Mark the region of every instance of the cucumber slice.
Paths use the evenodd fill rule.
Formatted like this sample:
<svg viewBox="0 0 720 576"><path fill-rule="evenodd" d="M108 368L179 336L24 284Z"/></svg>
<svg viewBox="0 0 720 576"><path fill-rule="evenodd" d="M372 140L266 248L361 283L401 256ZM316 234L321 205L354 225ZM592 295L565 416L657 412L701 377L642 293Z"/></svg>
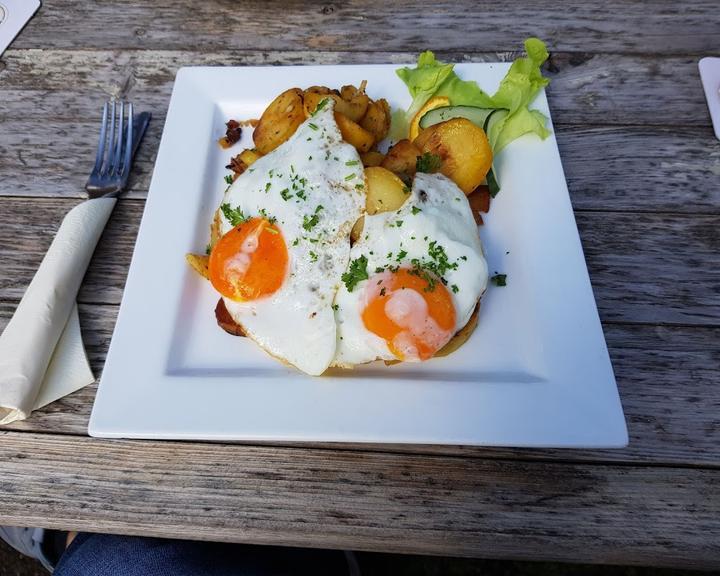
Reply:
<svg viewBox="0 0 720 576"><path fill-rule="evenodd" d="M499 193L500 189L499 185L495 177L492 166L486 176L486 180L488 187L489 194L493 198Z"/></svg>
<svg viewBox="0 0 720 576"><path fill-rule="evenodd" d="M426 128L435 124L459 117L468 119L479 127L483 127L486 120L495 110L491 108L482 108L470 106L445 106L430 110L422 116L419 126L422 129Z"/></svg>
<svg viewBox="0 0 720 576"><path fill-rule="evenodd" d="M486 132L491 148L494 150L496 142L504 126L508 111L503 109L496 109L487 117L484 126L484 131Z"/></svg>

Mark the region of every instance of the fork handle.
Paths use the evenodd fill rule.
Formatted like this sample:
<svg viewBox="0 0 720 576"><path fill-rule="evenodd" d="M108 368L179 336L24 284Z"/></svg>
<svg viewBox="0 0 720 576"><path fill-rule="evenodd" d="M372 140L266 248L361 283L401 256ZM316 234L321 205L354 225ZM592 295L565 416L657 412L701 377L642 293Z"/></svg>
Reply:
<svg viewBox="0 0 720 576"><path fill-rule="evenodd" d="M116 198L99 198L86 201L76 206L65 216L49 249L9 323L0 337L0 389L3 407L11 406L27 415L31 410L40 388L51 357L71 312L81 283L97 243L116 202Z"/></svg>

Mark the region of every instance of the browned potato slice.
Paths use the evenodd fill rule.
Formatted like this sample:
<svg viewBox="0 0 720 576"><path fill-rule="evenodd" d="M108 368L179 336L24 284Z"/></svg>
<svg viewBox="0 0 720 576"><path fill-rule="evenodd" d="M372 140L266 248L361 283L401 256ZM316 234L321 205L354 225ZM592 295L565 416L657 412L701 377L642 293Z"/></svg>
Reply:
<svg viewBox="0 0 720 576"><path fill-rule="evenodd" d="M478 324L478 320L480 303L478 303L473 312L466 325L457 332L446 345L437 352L433 357L442 357L447 356L457 350L463 345L465 344L475 330Z"/></svg>
<svg viewBox="0 0 720 576"><path fill-rule="evenodd" d="M366 212L371 215L399 209L404 203L408 196L404 183L393 173L383 167L371 167L365 169L366 191ZM360 237L364 224L364 217L361 217L355 224L351 232L351 238L354 242Z"/></svg>
<svg viewBox="0 0 720 576"><path fill-rule="evenodd" d="M262 156L262 155L253 149L245 149L240 153L239 157L242 162L247 166L251 165Z"/></svg>
<svg viewBox="0 0 720 576"><path fill-rule="evenodd" d="M208 279L209 274L208 271L208 267L209 255L202 255L189 253L185 255L186 260L193 270L206 279Z"/></svg>
<svg viewBox="0 0 720 576"><path fill-rule="evenodd" d="M364 88L366 83L364 80L359 89L351 85L342 86L340 93L340 99L337 100L335 110L343 114L358 124L366 114L370 100L366 94Z"/></svg>
<svg viewBox="0 0 720 576"><path fill-rule="evenodd" d="M327 87L312 87L304 91L303 96L305 117L310 117L315 111L319 103L328 98L338 99Z"/></svg>
<svg viewBox="0 0 720 576"><path fill-rule="evenodd" d="M390 106L384 98L379 100L370 102L367 108L367 112L360 122L361 126L373 134L377 142L382 141L387 135L390 128L391 117L390 112Z"/></svg>
<svg viewBox="0 0 720 576"><path fill-rule="evenodd" d="M421 156L421 152L413 143L406 139L399 141L389 149L381 165L397 175L405 181L410 181L416 172L416 165L417 157Z"/></svg>
<svg viewBox="0 0 720 576"><path fill-rule="evenodd" d="M279 95L266 109L254 131L253 136L256 150L263 155L267 154L284 142L295 132L297 128L305 119L302 92L299 88L292 88Z"/></svg>
<svg viewBox="0 0 720 576"><path fill-rule="evenodd" d="M364 166L367 167L372 167L379 166L385 158L385 155L377 151L371 150L360 155Z"/></svg>
<svg viewBox="0 0 720 576"><path fill-rule="evenodd" d="M465 194L472 192L484 179L492 163L492 152L485 132L473 123L465 118L453 118L453 119L431 126L421 132L413 143L424 153L431 153L439 156L442 162L440 172L454 181Z"/></svg>
<svg viewBox="0 0 720 576"><path fill-rule="evenodd" d="M220 209L216 210L216 211L210 226L210 248L214 247L214 246L220 238L222 236L221 231L221 214Z"/></svg>
<svg viewBox="0 0 720 576"><path fill-rule="evenodd" d="M344 140L355 147L360 152L366 152L372 147L375 142L373 135L343 114L336 110L335 115L336 122Z"/></svg>

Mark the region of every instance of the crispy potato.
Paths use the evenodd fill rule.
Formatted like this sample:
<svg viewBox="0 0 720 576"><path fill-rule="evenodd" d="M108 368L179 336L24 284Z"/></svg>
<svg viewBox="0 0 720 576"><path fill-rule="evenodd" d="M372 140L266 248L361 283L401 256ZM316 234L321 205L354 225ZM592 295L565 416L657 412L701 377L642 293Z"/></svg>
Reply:
<svg viewBox="0 0 720 576"><path fill-rule="evenodd" d="M362 162L365 167L371 167L380 166L385 157L385 155L375 150L371 150L360 155Z"/></svg>
<svg viewBox="0 0 720 576"><path fill-rule="evenodd" d="M210 278L209 277L208 268L209 255L202 255L189 253L185 255L186 260L193 270L206 279Z"/></svg>
<svg viewBox="0 0 720 576"><path fill-rule="evenodd" d="M390 107L388 103L384 98L379 100L370 102L367 108L367 112L360 122L362 127L374 135L376 142L382 141L388 134L390 127L391 120Z"/></svg>
<svg viewBox="0 0 720 576"><path fill-rule="evenodd" d="M220 209L216 210L216 211L210 226L210 248L212 249L217 242L222 236L221 231L221 214Z"/></svg>
<svg viewBox="0 0 720 576"><path fill-rule="evenodd" d="M366 191L366 212L371 215L399 209L404 203L408 196L404 183L393 173L383 167L371 167L365 169ZM364 224L364 216L355 223L351 232L351 241L355 241L360 237Z"/></svg>
<svg viewBox="0 0 720 576"><path fill-rule="evenodd" d="M451 339L448 343L437 352L435 353L434 357L442 357L447 356L457 350L463 345L465 344L475 330L478 324L478 320L480 303L478 303L468 321Z"/></svg>
<svg viewBox="0 0 720 576"><path fill-rule="evenodd" d="M303 92L304 112L306 117L310 117L315 111L319 103L328 98L338 99L338 97L334 95L330 89L325 87L312 86L314 87L309 88Z"/></svg>
<svg viewBox="0 0 720 576"><path fill-rule="evenodd" d="M215 309L215 313L217 324L226 332L235 336L246 336L244 329L241 325L237 324L228 311L223 298L220 298Z"/></svg>
<svg viewBox="0 0 720 576"><path fill-rule="evenodd" d="M267 154L284 142L295 132L297 128L305 119L305 115L303 103L303 92L297 88L292 88L282 93L270 104L261 117L259 122L254 131L253 136L256 150L263 155Z"/></svg>
<svg viewBox="0 0 720 576"><path fill-rule="evenodd" d="M466 195L473 191L484 179L492 163L492 152L485 132L473 123L465 118L455 118L431 126L421 132L413 143L424 153L431 153L439 156L442 162L440 172L454 181Z"/></svg>
<svg viewBox="0 0 720 576"><path fill-rule="evenodd" d="M448 98L444 96L431 97L416 114L410 124L409 131L409 140L415 140L420 133L420 129L419 125L422 118L427 112L433 109L450 105L450 102Z"/></svg>
<svg viewBox="0 0 720 576"><path fill-rule="evenodd" d="M239 157L242 162L247 166L251 165L262 156L257 150L251 149L245 149L240 153Z"/></svg>
<svg viewBox="0 0 720 576"><path fill-rule="evenodd" d="M343 114L335 110L335 119L344 140L355 147L360 152L366 152L372 147L375 142L373 135L369 132Z"/></svg>
<svg viewBox="0 0 720 576"><path fill-rule="evenodd" d="M480 185L467 196L469 204L476 222L478 225L482 225L483 221L480 212L486 213L489 212L490 204L490 199L491 199L487 185Z"/></svg>
<svg viewBox="0 0 720 576"><path fill-rule="evenodd" d="M360 84L360 88L350 85L343 86L340 91L340 98L336 104L335 110L343 114L355 122L358 123L366 114L370 100L365 91L366 80Z"/></svg>
<svg viewBox="0 0 720 576"><path fill-rule="evenodd" d="M381 164L381 166L391 171L407 182L411 181L416 171L416 167L417 157L421 156L421 152L413 143L406 139L399 141L388 150L385 158Z"/></svg>

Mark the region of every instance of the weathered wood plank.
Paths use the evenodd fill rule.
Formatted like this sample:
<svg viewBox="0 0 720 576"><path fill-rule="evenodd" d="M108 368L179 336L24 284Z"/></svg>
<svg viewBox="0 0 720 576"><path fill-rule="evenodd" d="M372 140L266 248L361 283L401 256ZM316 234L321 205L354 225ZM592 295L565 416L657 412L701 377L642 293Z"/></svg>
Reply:
<svg viewBox="0 0 720 576"><path fill-rule="evenodd" d="M410 52L327 52L305 51L296 52L178 51L31 50L9 50L0 61L0 117L7 120L35 118L80 121L95 117L100 102L111 96L126 96L158 115L165 115L176 71L182 66L203 65L231 66L377 63L412 64L418 54ZM572 54L556 52L545 68L545 74L552 79L548 92L555 124L621 124L670 126L691 125L707 127L708 137L712 137L708 112L698 75L697 58L675 57ZM518 52L438 52L438 57L452 62L509 61L517 56Z"/></svg>
<svg viewBox="0 0 720 576"><path fill-rule="evenodd" d="M665 129L650 127L589 128L560 126L557 130L557 137L574 208L581 210L597 210L693 213L720 213L720 143L707 131L694 128ZM95 142L86 136L97 129L93 123L48 123L53 137L49 140L44 132L37 130L33 121L5 122L3 128L7 130L0 140L0 196L83 198L85 194L83 186L93 163ZM157 118L151 124L135 163L126 197L143 199L147 195L162 128L162 120Z"/></svg>
<svg viewBox="0 0 720 576"><path fill-rule="evenodd" d="M630 431L630 446L622 450L502 450L452 446L360 445L344 444L341 449L455 455L489 458L640 463L704 466L720 466L720 392L717 386L716 368L720 363L720 329L619 325L605 325L605 333ZM91 386L34 413L30 419L6 427L18 431L85 435L96 387ZM95 374L100 375L116 318L117 306L81 305L81 321L85 343ZM14 304L0 304L0 331L14 310Z"/></svg>
<svg viewBox="0 0 720 576"><path fill-rule="evenodd" d="M94 4L91 10L82 8L71 0L56 0L46 3L16 42L17 47L76 48L80 37L83 48L182 49L188 46L201 46L205 49L306 50L332 51L353 49L375 51L410 50L416 51L441 47L448 50L514 50L525 36L543 37L555 50L621 53L705 54L716 39L718 20L713 0L704 0L686 4L663 0L649 5L641 1L626 2L615 0L603 3L550 1L540 4L473 2L462 3L437 1L431 4L417 0L392 2L368 0L337 3L289 1L279 3L256 0L238 5L225 2L156 1L106 2Z"/></svg>
<svg viewBox="0 0 720 576"><path fill-rule="evenodd" d="M3 520L10 524L253 543L450 555L707 568L716 567L720 561L720 478L715 471L650 467L613 467L555 463L498 462L479 459L192 443L126 442L0 432L0 480Z"/></svg>
<svg viewBox="0 0 720 576"><path fill-rule="evenodd" d="M577 212L576 217L601 317L605 321L690 324L720 326L720 272L717 265L720 240L716 216L694 215ZM0 299L15 300L21 297L45 253L64 214L76 203L71 200L34 199L30 205L26 199L0 198L0 256L4 264L0 274ZM144 202L126 200L119 203L101 239L80 292L79 300L84 303L120 303Z"/></svg>

